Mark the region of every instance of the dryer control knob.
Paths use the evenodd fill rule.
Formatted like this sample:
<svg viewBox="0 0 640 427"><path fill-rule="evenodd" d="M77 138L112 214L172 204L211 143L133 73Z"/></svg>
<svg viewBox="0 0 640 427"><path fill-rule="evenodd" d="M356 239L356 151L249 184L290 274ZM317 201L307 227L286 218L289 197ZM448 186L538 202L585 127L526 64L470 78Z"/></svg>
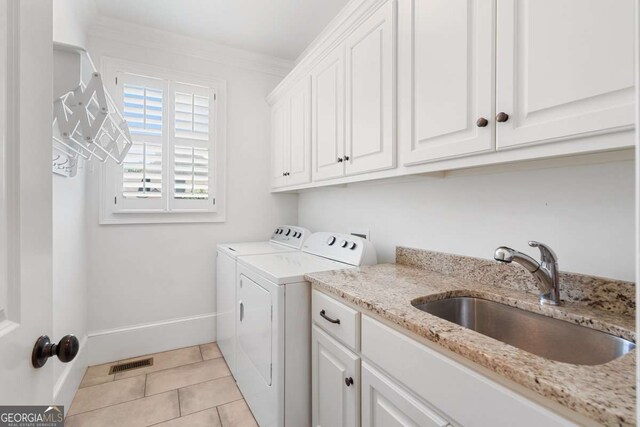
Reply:
<svg viewBox="0 0 640 427"><path fill-rule="evenodd" d="M334 236L330 236L327 241L327 243L330 247L332 245L336 242L336 238Z"/></svg>
<svg viewBox="0 0 640 427"><path fill-rule="evenodd" d="M346 248L348 246L349 242L345 240L342 240L340 245L342 246L340 247Z"/></svg>
<svg viewBox="0 0 640 427"><path fill-rule="evenodd" d="M287 236L289 236L291 232L291 229L287 229L286 233L284 234Z"/></svg>
<svg viewBox="0 0 640 427"><path fill-rule="evenodd" d="M349 246L348 246L350 250L355 250L357 246L356 242L350 242Z"/></svg>

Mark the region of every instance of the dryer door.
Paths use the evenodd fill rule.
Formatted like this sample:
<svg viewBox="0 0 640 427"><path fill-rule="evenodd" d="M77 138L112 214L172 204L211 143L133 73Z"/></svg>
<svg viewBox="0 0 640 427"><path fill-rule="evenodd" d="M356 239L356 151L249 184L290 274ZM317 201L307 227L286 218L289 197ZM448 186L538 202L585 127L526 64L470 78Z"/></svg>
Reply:
<svg viewBox="0 0 640 427"><path fill-rule="evenodd" d="M237 335L238 339L238 379L249 380L249 391L262 388L265 384L270 386L272 382L272 335L273 331L272 318L272 299L270 293L256 282L241 274L238 292L239 307Z"/></svg>

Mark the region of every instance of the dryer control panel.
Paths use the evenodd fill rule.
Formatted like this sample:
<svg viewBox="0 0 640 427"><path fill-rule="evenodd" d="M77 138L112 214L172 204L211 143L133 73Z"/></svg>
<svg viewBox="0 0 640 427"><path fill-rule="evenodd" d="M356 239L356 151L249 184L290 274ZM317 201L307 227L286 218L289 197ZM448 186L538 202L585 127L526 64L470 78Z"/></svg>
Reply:
<svg viewBox="0 0 640 427"><path fill-rule="evenodd" d="M270 241L288 246L297 249L301 249L304 243L312 233L306 228L295 226L284 225L276 228L271 237Z"/></svg>
<svg viewBox="0 0 640 427"><path fill-rule="evenodd" d="M361 238L350 234L346 234L327 232L318 232L312 234L305 243L302 248L304 252L356 266L377 264L377 258L375 249L370 241Z"/></svg>

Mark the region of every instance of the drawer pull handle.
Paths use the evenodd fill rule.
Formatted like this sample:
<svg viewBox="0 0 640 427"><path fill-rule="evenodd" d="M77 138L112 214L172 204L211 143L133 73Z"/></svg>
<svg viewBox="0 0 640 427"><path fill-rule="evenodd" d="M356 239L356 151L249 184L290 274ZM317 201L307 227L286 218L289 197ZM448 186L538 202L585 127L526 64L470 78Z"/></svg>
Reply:
<svg viewBox="0 0 640 427"><path fill-rule="evenodd" d="M324 309L320 311L320 316L322 317L331 323L336 324L340 324L340 319L333 319L327 316Z"/></svg>
<svg viewBox="0 0 640 427"><path fill-rule="evenodd" d="M349 386L354 384L354 381L352 377L348 377L346 378L345 379L345 383L348 388Z"/></svg>

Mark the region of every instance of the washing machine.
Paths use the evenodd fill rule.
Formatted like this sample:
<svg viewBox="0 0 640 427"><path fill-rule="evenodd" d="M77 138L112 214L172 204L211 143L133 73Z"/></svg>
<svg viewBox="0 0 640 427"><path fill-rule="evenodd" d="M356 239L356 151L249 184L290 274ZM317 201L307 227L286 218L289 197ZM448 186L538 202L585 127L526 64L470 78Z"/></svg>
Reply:
<svg viewBox="0 0 640 427"><path fill-rule="evenodd" d="M322 271L348 269L376 263L376 251L369 241L352 235L324 232L311 234L301 251L245 256L238 259L237 277L238 285L237 349L236 382L255 417L261 427L281 426L302 427L311 424L311 286L304 278L304 274Z"/></svg>
<svg viewBox="0 0 640 427"><path fill-rule="evenodd" d="M216 323L217 343L226 362L235 378L236 364L236 342L237 292L237 261L239 257L248 255L282 253L299 251L306 240L312 234L307 228L285 225L276 228L269 241L229 243L217 244L216 269L216 310L217 314Z"/></svg>

